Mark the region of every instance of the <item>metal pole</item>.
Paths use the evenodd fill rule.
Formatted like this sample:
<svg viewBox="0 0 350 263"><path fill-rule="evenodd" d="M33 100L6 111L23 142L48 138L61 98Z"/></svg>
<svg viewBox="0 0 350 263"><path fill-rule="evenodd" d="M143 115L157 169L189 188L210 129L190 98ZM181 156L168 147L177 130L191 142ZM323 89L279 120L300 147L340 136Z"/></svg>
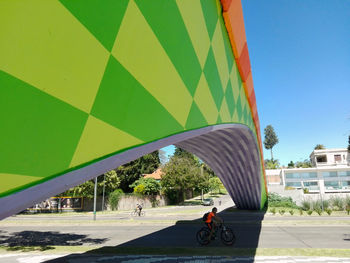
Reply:
<svg viewBox="0 0 350 263"><path fill-rule="evenodd" d="M105 175L104 173L103 186L103 190L102 205L102 211L104 211L104 204L105 190Z"/></svg>
<svg viewBox="0 0 350 263"><path fill-rule="evenodd" d="M203 163L201 166L201 176L203 179ZM201 192L202 193L201 198L203 203L203 188Z"/></svg>
<svg viewBox="0 0 350 263"><path fill-rule="evenodd" d="M95 177L95 181L94 194L94 199L93 214L93 219L95 222L96 218L96 201L97 197L96 199L97 195L97 177Z"/></svg>

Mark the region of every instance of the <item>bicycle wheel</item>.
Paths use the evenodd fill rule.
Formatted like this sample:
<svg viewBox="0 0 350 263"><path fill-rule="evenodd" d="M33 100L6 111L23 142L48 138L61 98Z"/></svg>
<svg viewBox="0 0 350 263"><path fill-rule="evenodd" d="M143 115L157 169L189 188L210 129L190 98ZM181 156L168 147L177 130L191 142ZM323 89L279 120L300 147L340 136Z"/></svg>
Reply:
<svg viewBox="0 0 350 263"><path fill-rule="evenodd" d="M205 245L209 244L210 240L208 239L209 237L210 232L207 228L203 228L199 230L196 235L197 242L201 245Z"/></svg>
<svg viewBox="0 0 350 263"><path fill-rule="evenodd" d="M138 216L138 212L136 211L132 211L131 214L131 216Z"/></svg>
<svg viewBox="0 0 350 263"><path fill-rule="evenodd" d="M145 216L145 211L141 211L140 216Z"/></svg>
<svg viewBox="0 0 350 263"><path fill-rule="evenodd" d="M221 238L222 242L226 245L232 245L234 244L236 239L234 234L232 230L232 229L226 227L226 228L221 231Z"/></svg>

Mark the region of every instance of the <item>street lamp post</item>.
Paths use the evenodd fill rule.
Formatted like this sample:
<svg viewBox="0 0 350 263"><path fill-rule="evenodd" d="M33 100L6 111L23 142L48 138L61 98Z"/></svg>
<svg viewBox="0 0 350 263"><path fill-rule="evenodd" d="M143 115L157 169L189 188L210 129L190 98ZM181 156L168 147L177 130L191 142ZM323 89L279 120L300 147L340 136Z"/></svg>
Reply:
<svg viewBox="0 0 350 263"><path fill-rule="evenodd" d="M94 194L94 199L93 214L93 219L95 222L96 218L96 207L97 191L97 177L95 177L95 181Z"/></svg>

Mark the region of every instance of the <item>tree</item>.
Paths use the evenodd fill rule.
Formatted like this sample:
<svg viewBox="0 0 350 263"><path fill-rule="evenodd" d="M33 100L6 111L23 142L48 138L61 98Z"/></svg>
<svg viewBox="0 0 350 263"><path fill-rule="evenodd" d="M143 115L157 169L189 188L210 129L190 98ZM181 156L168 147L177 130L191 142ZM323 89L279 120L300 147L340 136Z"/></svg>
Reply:
<svg viewBox="0 0 350 263"><path fill-rule="evenodd" d="M159 192L161 187L159 182L153 178L141 178L137 180L130 186L130 187L134 189L134 192L137 192L146 195L157 195ZM140 188L144 188L143 189L141 193Z"/></svg>
<svg viewBox="0 0 350 263"><path fill-rule="evenodd" d="M220 189L223 188L223 185L221 181L218 177L211 177L209 180L209 185L210 191L219 192L220 194Z"/></svg>
<svg viewBox="0 0 350 263"><path fill-rule="evenodd" d="M102 195L103 189L103 185L105 185L105 193L107 196L112 192L119 188L120 184L120 179L117 175L117 173L113 170L110 171L104 174L104 176L99 176L97 179L97 195ZM93 198L94 194L94 191L95 179L92 179L87 181L60 194L59 196L85 197L89 198Z"/></svg>
<svg viewBox="0 0 350 263"><path fill-rule="evenodd" d="M190 159L186 158L182 158L173 154L168 163L163 167L164 174L161 181L162 188L164 192L167 196L173 203L185 201L185 194L187 190L192 190L198 186L200 182L199 182L198 178L201 178L201 174L199 166L194 166Z"/></svg>
<svg viewBox="0 0 350 263"><path fill-rule="evenodd" d="M279 169L280 167L279 161L276 159L270 159L272 160L267 159L263 162L265 162L265 168L268 169Z"/></svg>
<svg viewBox="0 0 350 263"><path fill-rule="evenodd" d="M288 164L288 168L294 168L295 166L294 162L292 161L291 160Z"/></svg>
<svg viewBox="0 0 350 263"><path fill-rule="evenodd" d="M143 175L141 174L146 174L153 173L160 165L159 153L160 152L156 151L149 154L147 154L137 159L119 167L115 169L118 176L121 180L120 187L124 192L131 192L134 190L129 186L131 185Z"/></svg>
<svg viewBox="0 0 350 263"><path fill-rule="evenodd" d="M273 160L273 154L272 149L279 141L277 136L272 126L270 125L268 125L264 130L265 137L264 141L264 145L267 150L270 149L271 151L271 160Z"/></svg>
<svg viewBox="0 0 350 263"><path fill-rule="evenodd" d="M303 161L299 161L295 163L295 167L298 168L308 168L312 167L312 165L310 161L311 160L306 159Z"/></svg>
<svg viewBox="0 0 350 263"><path fill-rule="evenodd" d="M321 150L325 149L325 146L321 144L317 144L314 148L314 150Z"/></svg>
<svg viewBox="0 0 350 263"><path fill-rule="evenodd" d="M348 141L348 147L347 147L349 154L350 152L350 136L349 134Z"/></svg>
<svg viewBox="0 0 350 263"><path fill-rule="evenodd" d="M194 163L200 164L198 162L198 158L197 158L191 153L181 148L177 147L175 147L174 156L182 158L186 158L190 161Z"/></svg>

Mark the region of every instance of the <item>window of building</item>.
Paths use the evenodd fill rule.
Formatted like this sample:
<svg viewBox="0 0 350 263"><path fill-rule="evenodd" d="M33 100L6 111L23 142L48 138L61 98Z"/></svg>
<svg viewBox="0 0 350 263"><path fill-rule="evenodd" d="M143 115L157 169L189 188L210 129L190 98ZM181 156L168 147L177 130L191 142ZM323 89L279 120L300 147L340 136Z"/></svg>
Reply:
<svg viewBox="0 0 350 263"><path fill-rule="evenodd" d="M313 182L315 181L310 182L308 181L304 181L303 183L304 187L309 189L310 190L319 190L318 182Z"/></svg>
<svg viewBox="0 0 350 263"><path fill-rule="evenodd" d="M334 155L334 158L335 162L341 162L341 155Z"/></svg>
<svg viewBox="0 0 350 263"><path fill-rule="evenodd" d="M324 184L325 184L325 188L329 190L336 190L341 189L339 182L340 181L325 181Z"/></svg>
<svg viewBox="0 0 350 263"><path fill-rule="evenodd" d="M337 177L337 172L322 172L322 176L326 178L329 177Z"/></svg>
<svg viewBox="0 0 350 263"><path fill-rule="evenodd" d="M286 173L286 178L289 179L301 179L301 174L299 173Z"/></svg>
<svg viewBox="0 0 350 263"><path fill-rule="evenodd" d="M301 182L286 182L286 186L298 188L299 188L303 187L301 186Z"/></svg>
<svg viewBox="0 0 350 263"><path fill-rule="evenodd" d="M342 188L345 189L350 189L350 181L342 181L341 184Z"/></svg>
<svg viewBox="0 0 350 263"><path fill-rule="evenodd" d="M350 171L338 171L338 176L341 177L345 177L350 176Z"/></svg>
<svg viewBox="0 0 350 263"><path fill-rule="evenodd" d="M302 173L302 178L307 179L313 178L317 178L317 173L315 172L311 172L307 173Z"/></svg>
<svg viewBox="0 0 350 263"><path fill-rule="evenodd" d="M325 155L321 156L317 156L316 159L317 163L326 163L327 161L327 156Z"/></svg>

